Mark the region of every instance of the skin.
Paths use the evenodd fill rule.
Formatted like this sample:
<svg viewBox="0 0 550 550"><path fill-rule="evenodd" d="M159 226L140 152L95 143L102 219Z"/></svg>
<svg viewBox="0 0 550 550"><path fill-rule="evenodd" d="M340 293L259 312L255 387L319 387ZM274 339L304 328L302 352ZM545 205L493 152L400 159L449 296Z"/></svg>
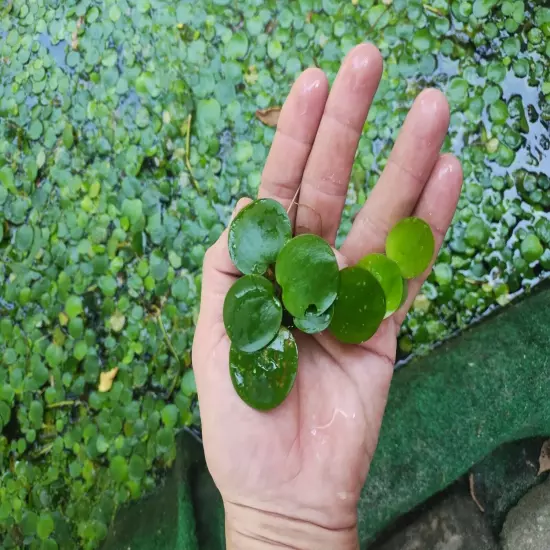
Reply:
<svg viewBox="0 0 550 550"><path fill-rule="evenodd" d="M293 548L298 549L358 549L357 524L357 504L377 443L393 371L399 327L429 271L409 283L409 299L402 309L385 321L372 339L359 346L342 345L326 333L310 336L298 333L299 363L297 382L285 403L269 413L255 411L244 404L232 388L228 365L230 342L224 330L222 312L225 295L239 275L229 259L226 232L205 255L201 307L193 349L193 360L201 407L204 444L208 466L225 502L227 547L231 549ZM320 69L308 69L297 79L283 107L273 144L263 172L259 196L274 198L290 210L296 233L317 233L334 246L358 141L382 74L382 57L375 46L361 43L346 56L330 92L326 76ZM462 185L462 171L457 158L439 153L449 125L449 106L441 91L424 89L413 104L381 177L353 224L350 234L337 254L341 266L352 265L369 252L383 252L387 233L399 219L413 214L430 223L439 249L454 213ZM237 210L247 204L247 199L238 202Z"/></svg>

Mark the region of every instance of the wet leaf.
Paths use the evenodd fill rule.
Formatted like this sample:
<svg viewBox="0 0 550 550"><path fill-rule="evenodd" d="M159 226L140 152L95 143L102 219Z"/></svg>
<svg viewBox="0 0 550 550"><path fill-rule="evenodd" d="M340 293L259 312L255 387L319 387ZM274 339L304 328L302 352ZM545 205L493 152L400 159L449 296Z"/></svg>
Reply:
<svg viewBox="0 0 550 550"><path fill-rule="evenodd" d="M260 199L249 204L240 211L231 223L228 237L229 253L234 264L243 274L264 274L270 265L274 264L279 252L291 237L291 224L286 212L280 203L271 199Z"/></svg>
<svg viewBox="0 0 550 550"><path fill-rule="evenodd" d="M227 294L224 302L223 315L226 330L234 348L243 351L250 353L257 351L266 346L275 336L280 328L283 314L281 304L275 295L274 285L264 277L257 275L246 275L236 281Z"/></svg>
<svg viewBox="0 0 550 550"><path fill-rule="evenodd" d="M118 333L122 331L124 327L126 322L126 318L124 314L117 310L113 314L110 318L109 323L111 330Z"/></svg>
<svg viewBox="0 0 550 550"><path fill-rule="evenodd" d="M281 107L277 106L278 107L272 107L265 109L258 109L256 112L256 117L264 124L271 127L276 127L278 122L281 110Z"/></svg>
<svg viewBox="0 0 550 550"><path fill-rule="evenodd" d="M306 334L314 334L322 332L328 328L333 317L334 307L332 306L326 311L318 315L307 311L305 317L301 319L297 317L293 319L294 326Z"/></svg>
<svg viewBox="0 0 550 550"><path fill-rule="evenodd" d="M111 390L114 380L117 374L119 369L118 367L114 367L114 368L108 371L100 373L100 381L98 387L98 392L107 392Z"/></svg>
<svg viewBox="0 0 550 550"><path fill-rule="evenodd" d="M357 265L369 271L375 277L382 287L386 300L386 312L385 317L392 315L404 302L406 298L406 292L407 286L405 281L397 264L382 254L369 254L360 260Z"/></svg>
<svg viewBox="0 0 550 550"><path fill-rule="evenodd" d="M48 538L54 529L54 523L53 519L51 515L47 513L42 513L38 519L36 527L36 532L39 539L44 540Z"/></svg>
<svg viewBox="0 0 550 550"><path fill-rule="evenodd" d="M304 234L294 238L287 243L281 251L277 259L275 272L277 281L283 292L283 302L285 307L293 317L302 319L309 313L317 315L326 311L335 302L339 286L339 268L332 248L321 238L315 235Z"/></svg>
<svg viewBox="0 0 550 550"><path fill-rule="evenodd" d="M395 262L399 267L404 278L409 279L415 278L424 272L428 267L434 256L435 244L433 235L429 225L424 221L418 218L410 217L402 220L395 225L388 235L386 243L386 251L387 257Z"/></svg>
<svg viewBox="0 0 550 550"><path fill-rule="evenodd" d="M275 339L265 348L254 353L250 354L243 352L231 347L229 360L231 377L235 390L244 402L250 406L259 410L269 410L281 405L291 391L295 381L298 365L298 350L293 336L287 328L281 327Z"/></svg>
<svg viewBox="0 0 550 550"><path fill-rule="evenodd" d="M384 292L374 275L362 267L349 267L342 270L340 274L340 290L334 306L334 314L329 328L333 335L343 343L352 344L360 344L370 339L377 332L386 312L386 302Z"/></svg>
<svg viewBox="0 0 550 550"><path fill-rule="evenodd" d="M544 249L538 237L534 234L528 234L524 239L521 245L521 253L523 257L527 262L531 263L539 260L543 253Z"/></svg>
<svg viewBox="0 0 550 550"><path fill-rule="evenodd" d="M126 460L123 456L117 455L112 458L109 469L112 477L117 483L122 483L127 480L128 474L128 465Z"/></svg>

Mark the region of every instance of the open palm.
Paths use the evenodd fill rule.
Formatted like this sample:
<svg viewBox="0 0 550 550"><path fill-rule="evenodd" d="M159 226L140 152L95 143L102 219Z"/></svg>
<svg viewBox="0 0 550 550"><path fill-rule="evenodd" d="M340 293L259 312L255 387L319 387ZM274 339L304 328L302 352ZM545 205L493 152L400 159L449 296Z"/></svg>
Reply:
<svg viewBox="0 0 550 550"><path fill-rule="evenodd" d="M208 466L223 497L227 513L239 516L239 510L256 510L342 533L355 531L357 502L375 449L392 376L398 329L425 277L409 282L409 299L403 308L383 323L375 337L361 346L341 345L327 333L311 336L296 334L299 352L298 376L291 394L281 406L267 413L253 410L240 400L231 384L228 362L230 344L223 325L222 312L224 297L239 274L229 260L226 232L207 253L204 264L201 310L193 349L193 360L200 400L205 450ZM259 195L279 200L290 213L297 233L318 233L333 246L340 221L357 144L382 73L382 59L376 47L364 43L349 52L329 93L327 79L321 69L308 69L296 81L281 112L277 131L262 177ZM351 265L369 252L383 252L387 232L400 219L413 214L424 219L432 226L438 250L453 216L463 180L459 162L450 155L439 155L449 122L449 108L443 95L435 90L426 90L418 97L407 118L378 183L355 220L349 236L337 255L341 265Z"/></svg>

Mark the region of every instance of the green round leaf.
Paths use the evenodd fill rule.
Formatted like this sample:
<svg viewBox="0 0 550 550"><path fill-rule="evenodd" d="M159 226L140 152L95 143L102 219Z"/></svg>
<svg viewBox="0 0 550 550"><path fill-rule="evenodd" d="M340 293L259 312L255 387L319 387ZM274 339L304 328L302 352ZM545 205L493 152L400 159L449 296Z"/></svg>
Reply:
<svg viewBox="0 0 550 550"><path fill-rule="evenodd" d="M196 394L197 392L195 377L193 370L189 369L185 373L182 378L180 388L183 394L190 397Z"/></svg>
<svg viewBox="0 0 550 550"><path fill-rule="evenodd" d="M38 120L34 120L31 124L29 128L29 135L30 139L35 140L36 140L42 135L43 129L43 124Z"/></svg>
<svg viewBox="0 0 550 550"><path fill-rule="evenodd" d="M44 409L43 405L41 401L35 400L31 402L29 409L29 419L32 426L36 429L41 429L43 421Z"/></svg>
<svg viewBox="0 0 550 550"><path fill-rule="evenodd" d="M7 196L7 192L13 188L15 183L15 179L13 171L7 166L3 166L0 170L0 187L2 190L2 196L4 200L0 200L0 204L4 202L4 201Z"/></svg>
<svg viewBox="0 0 550 550"><path fill-rule="evenodd" d="M259 275L246 275L236 281L229 291L225 299L223 313L225 327L232 344L236 349L250 353L257 351L266 346L276 335L281 325L282 317L282 306L276 296L273 284L265 278Z"/></svg>
<svg viewBox="0 0 550 550"><path fill-rule="evenodd" d="M68 298L65 305L65 310L67 314L70 319L74 318L80 315L83 311L82 299L78 296L73 295Z"/></svg>
<svg viewBox="0 0 550 550"><path fill-rule="evenodd" d="M133 455L130 460L129 465L129 473L130 477L136 479L140 479L144 476L146 469L146 465L145 461L141 456L137 455Z"/></svg>
<svg viewBox="0 0 550 550"><path fill-rule="evenodd" d="M417 277L427 269L434 255L435 245L433 234L429 225L424 221L415 217L410 217L402 220L396 224L389 234L386 243L386 253L389 259L393 260L399 267L404 278L411 279Z"/></svg>
<svg viewBox="0 0 550 550"><path fill-rule="evenodd" d="M57 367L62 362L63 358L63 351L61 347L54 343L51 343L46 349L45 353L45 357L47 362L49 366L53 367Z"/></svg>
<svg viewBox="0 0 550 550"><path fill-rule="evenodd" d="M288 395L293 387L297 372L298 362L298 352L296 343L290 331L286 327L281 327L276 337L266 348L251 354L240 351L233 346L231 347L229 360L231 378L235 389L243 401L250 406L259 410L270 410L280 405Z"/></svg>
<svg viewBox="0 0 550 550"><path fill-rule="evenodd" d="M247 35L243 32L238 32L233 34L226 46L226 50L225 51L228 58L235 59L245 58L248 48L248 39Z"/></svg>
<svg viewBox="0 0 550 550"><path fill-rule="evenodd" d="M219 103L216 99L203 99L198 102L197 109L197 120L200 125L204 127L212 127L217 124L221 116L221 107Z"/></svg>
<svg viewBox="0 0 550 550"><path fill-rule="evenodd" d="M38 536L41 540L47 539L54 530L54 523L53 519L50 514L41 514L38 520L36 527L36 532Z"/></svg>
<svg viewBox="0 0 550 550"><path fill-rule="evenodd" d="M176 405L172 404L167 404L163 409L161 413L161 417L163 422L166 427L171 428L175 427L178 422L179 416L179 411Z"/></svg>
<svg viewBox="0 0 550 550"><path fill-rule="evenodd" d="M357 265L367 270L375 277L382 287L386 300L386 311L385 318L394 313L402 304L405 291L406 283L401 275L401 272L397 264L382 254L369 254L360 260Z"/></svg>
<svg viewBox="0 0 550 550"><path fill-rule="evenodd" d="M17 230L15 240L15 244L18 249L24 251L30 250L33 242L34 234L32 228L26 225L23 225Z"/></svg>
<svg viewBox="0 0 550 550"><path fill-rule="evenodd" d="M358 344L367 341L377 332L386 312L386 302L384 292L376 277L364 268L355 266L343 269L340 273L340 290L334 306L334 315L329 329L335 337L343 343Z"/></svg>
<svg viewBox="0 0 550 550"><path fill-rule="evenodd" d="M490 237L490 229L482 219L474 217L469 220L464 233L464 237L467 244L475 248L481 248L486 245Z"/></svg>
<svg viewBox="0 0 550 550"><path fill-rule="evenodd" d="M184 278L174 280L172 284L172 294L174 298L180 301L184 301L187 297L189 293L189 284L188 280Z"/></svg>
<svg viewBox="0 0 550 550"><path fill-rule="evenodd" d="M339 281L339 268L332 248L321 238L315 235L305 234L294 238L286 244L279 254L276 264L276 278L283 291L283 303L290 314L296 318L304 319L307 313L319 314L325 312L334 302L338 293Z"/></svg>
<svg viewBox="0 0 550 550"><path fill-rule="evenodd" d="M544 249L538 237L534 234L528 234L525 238L521 244L521 253L523 257L527 262L531 263L538 260L542 256Z"/></svg>
<svg viewBox="0 0 550 550"><path fill-rule="evenodd" d="M291 224L287 213L280 203L271 199L261 199L251 203L241 210L232 222L229 231L228 239L230 256L235 266L244 274L264 274L269 266L274 263L281 249L292 236Z"/></svg>
<svg viewBox="0 0 550 550"><path fill-rule="evenodd" d="M328 310L318 315L307 311L304 318L294 318L294 324L297 329L307 334L314 334L322 332L328 328L333 316L334 308L332 305Z"/></svg>
<svg viewBox="0 0 550 550"><path fill-rule="evenodd" d="M122 456L118 455L113 457L110 464L110 472L113 480L119 483L126 481L128 474L128 465L126 459Z"/></svg>
<svg viewBox="0 0 550 550"><path fill-rule="evenodd" d="M21 524L23 535L30 536L35 535L38 521L38 517L36 513L32 511L29 511L24 514Z"/></svg>

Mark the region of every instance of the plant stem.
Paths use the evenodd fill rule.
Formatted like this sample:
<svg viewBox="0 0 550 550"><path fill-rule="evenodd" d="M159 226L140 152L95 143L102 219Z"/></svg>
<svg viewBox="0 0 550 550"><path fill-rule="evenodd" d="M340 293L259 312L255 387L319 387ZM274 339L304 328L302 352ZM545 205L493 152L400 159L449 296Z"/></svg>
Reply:
<svg viewBox="0 0 550 550"><path fill-rule="evenodd" d="M381 19L388 11L390 7L390 5L386 5L385 9L381 12L379 16L372 25L369 30L369 31L373 31L374 30Z"/></svg>
<svg viewBox="0 0 550 550"><path fill-rule="evenodd" d="M46 454L50 452L53 447L54 443L52 442L44 447L34 455L32 455L36 458L37 458Z"/></svg>
<svg viewBox="0 0 550 550"><path fill-rule="evenodd" d="M47 409L61 408L62 407L75 405L76 404L80 404L80 400L67 400L63 401L57 402L46 406Z"/></svg>
<svg viewBox="0 0 550 550"><path fill-rule="evenodd" d="M180 359L177 354L174 348L168 335L165 327L161 317L161 312L159 309L157 317L157 321L160 327L167 345L171 353L176 360L180 370L182 365ZM169 398L173 392L176 386L180 376L179 371L172 383L167 396Z"/></svg>
<svg viewBox="0 0 550 550"><path fill-rule="evenodd" d="M428 11L440 17L446 17L446 15L440 10L428 4L423 4L423 7Z"/></svg>
<svg viewBox="0 0 550 550"><path fill-rule="evenodd" d="M301 182L297 189L287 210L287 214L289 214L294 204L297 204L296 201L297 198L301 188Z"/></svg>
<svg viewBox="0 0 550 550"><path fill-rule="evenodd" d="M189 155L190 155L190 144L191 130L192 114L189 114L187 119L186 142L185 161L188 172L192 182L195 188L200 195L201 190L196 179L194 177L193 172L191 166Z"/></svg>
<svg viewBox="0 0 550 550"><path fill-rule="evenodd" d="M159 310L159 313L157 317L157 320L162 332L168 347L170 351L179 364L180 362L179 358L174 348L168 335L161 317L161 313Z"/></svg>

